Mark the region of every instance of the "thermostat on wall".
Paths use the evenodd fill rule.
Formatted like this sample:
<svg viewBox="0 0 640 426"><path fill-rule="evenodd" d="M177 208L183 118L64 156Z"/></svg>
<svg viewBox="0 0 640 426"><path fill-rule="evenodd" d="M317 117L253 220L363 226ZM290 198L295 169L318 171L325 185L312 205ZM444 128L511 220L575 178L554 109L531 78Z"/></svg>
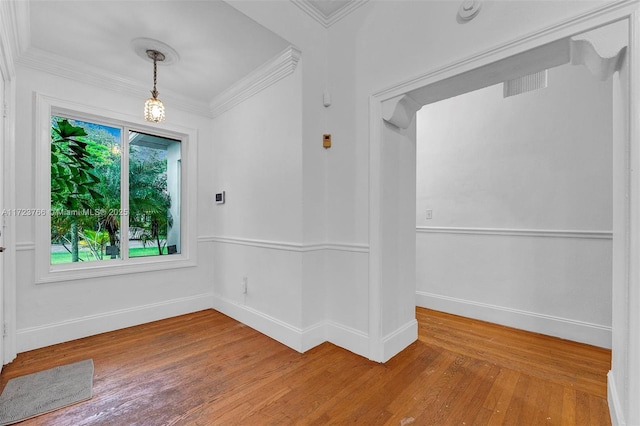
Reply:
<svg viewBox="0 0 640 426"><path fill-rule="evenodd" d="M225 191L221 191L223 192L217 193L215 195L215 200L216 204L224 204L225 202Z"/></svg>

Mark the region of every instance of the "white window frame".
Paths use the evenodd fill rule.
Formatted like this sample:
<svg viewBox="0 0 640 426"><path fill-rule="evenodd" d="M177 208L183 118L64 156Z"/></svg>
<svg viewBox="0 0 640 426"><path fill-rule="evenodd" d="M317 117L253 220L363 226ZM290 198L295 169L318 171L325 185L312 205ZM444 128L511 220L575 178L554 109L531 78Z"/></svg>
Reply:
<svg viewBox="0 0 640 426"><path fill-rule="evenodd" d="M196 266L197 252L196 214L197 204L196 196L197 166L197 130L166 123L151 125L138 117L35 93L35 104L36 189L35 200L35 211L46 211L47 215L34 215L35 227L36 284L93 278ZM51 234L51 159L51 114L92 122L124 128L124 131L133 130L178 140L181 144L181 215L180 219L181 235L181 252L173 255L140 257L91 262L80 262L52 265L50 260ZM128 176L124 176L123 183L128 185Z"/></svg>

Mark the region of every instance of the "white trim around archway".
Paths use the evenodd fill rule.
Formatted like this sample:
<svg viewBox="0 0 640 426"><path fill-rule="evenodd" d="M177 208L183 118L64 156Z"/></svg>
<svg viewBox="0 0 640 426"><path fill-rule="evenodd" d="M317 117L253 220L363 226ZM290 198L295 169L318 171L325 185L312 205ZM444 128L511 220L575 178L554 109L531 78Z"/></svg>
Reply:
<svg viewBox="0 0 640 426"><path fill-rule="evenodd" d="M623 140L617 149L622 161L614 167L614 177L619 183L613 188L620 198L618 220L614 219L614 237L618 242L618 275L620 283L613 291L626 294L625 306L617 310L614 305L613 332L613 366L609 378L609 403L613 424L634 424L640 421L640 406L628 402L640 400L640 269L637 260L640 256L640 188L640 14L637 1L625 0L602 6L588 13L397 84L375 93L370 97L369 222L370 257L369 268L369 358L381 362L388 360L417 338L415 319L406 313L415 306L415 296L409 295L409 289L415 289L415 280L408 271L415 270L415 244L411 244L403 222L416 201L409 177L397 178L396 174L412 170L415 185L415 157L409 145L415 141L415 112L430 100L426 98L452 81L461 93L479 88L465 88L465 76L491 75L497 63L508 76L511 65L517 67L528 54L538 55L530 64L550 59L545 68L579 60L586 65L592 56L591 47L581 46L582 42L571 38L618 21L627 20L629 31L624 68L618 78L629 96L621 100L622 117L618 124ZM610 61L604 60L595 73L604 71L624 57L623 53ZM410 187L404 190L399 178Z"/></svg>

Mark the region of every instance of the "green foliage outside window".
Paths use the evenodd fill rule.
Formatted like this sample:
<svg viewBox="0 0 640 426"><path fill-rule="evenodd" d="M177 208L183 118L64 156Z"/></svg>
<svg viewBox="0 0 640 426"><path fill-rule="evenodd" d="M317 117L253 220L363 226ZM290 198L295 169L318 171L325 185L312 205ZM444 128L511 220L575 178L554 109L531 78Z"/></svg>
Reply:
<svg viewBox="0 0 640 426"><path fill-rule="evenodd" d="M167 189L167 159L156 153L163 150L150 150L143 147L131 146L129 150L129 211L121 211L121 185L122 165L120 148L121 129L91 123L79 122L52 115L51 125L51 264L120 258L120 246L122 215L129 215L129 229L124 231L126 238L134 237L130 242L129 257L161 255L167 253L167 234L173 223L170 211L171 197Z"/></svg>

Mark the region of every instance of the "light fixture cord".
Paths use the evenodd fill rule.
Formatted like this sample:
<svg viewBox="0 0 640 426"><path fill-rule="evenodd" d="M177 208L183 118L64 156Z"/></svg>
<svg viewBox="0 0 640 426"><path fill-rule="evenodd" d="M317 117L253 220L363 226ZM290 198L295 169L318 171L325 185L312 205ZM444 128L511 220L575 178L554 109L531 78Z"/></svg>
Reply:
<svg viewBox="0 0 640 426"><path fill-rule="evenodd" d="M153 59L154 66L153 71L154 69L153 76L153 88L152 92L151 92L154 99L157 98L158 94L156 87L157 83L157 53L155 53Z"/></svg>

